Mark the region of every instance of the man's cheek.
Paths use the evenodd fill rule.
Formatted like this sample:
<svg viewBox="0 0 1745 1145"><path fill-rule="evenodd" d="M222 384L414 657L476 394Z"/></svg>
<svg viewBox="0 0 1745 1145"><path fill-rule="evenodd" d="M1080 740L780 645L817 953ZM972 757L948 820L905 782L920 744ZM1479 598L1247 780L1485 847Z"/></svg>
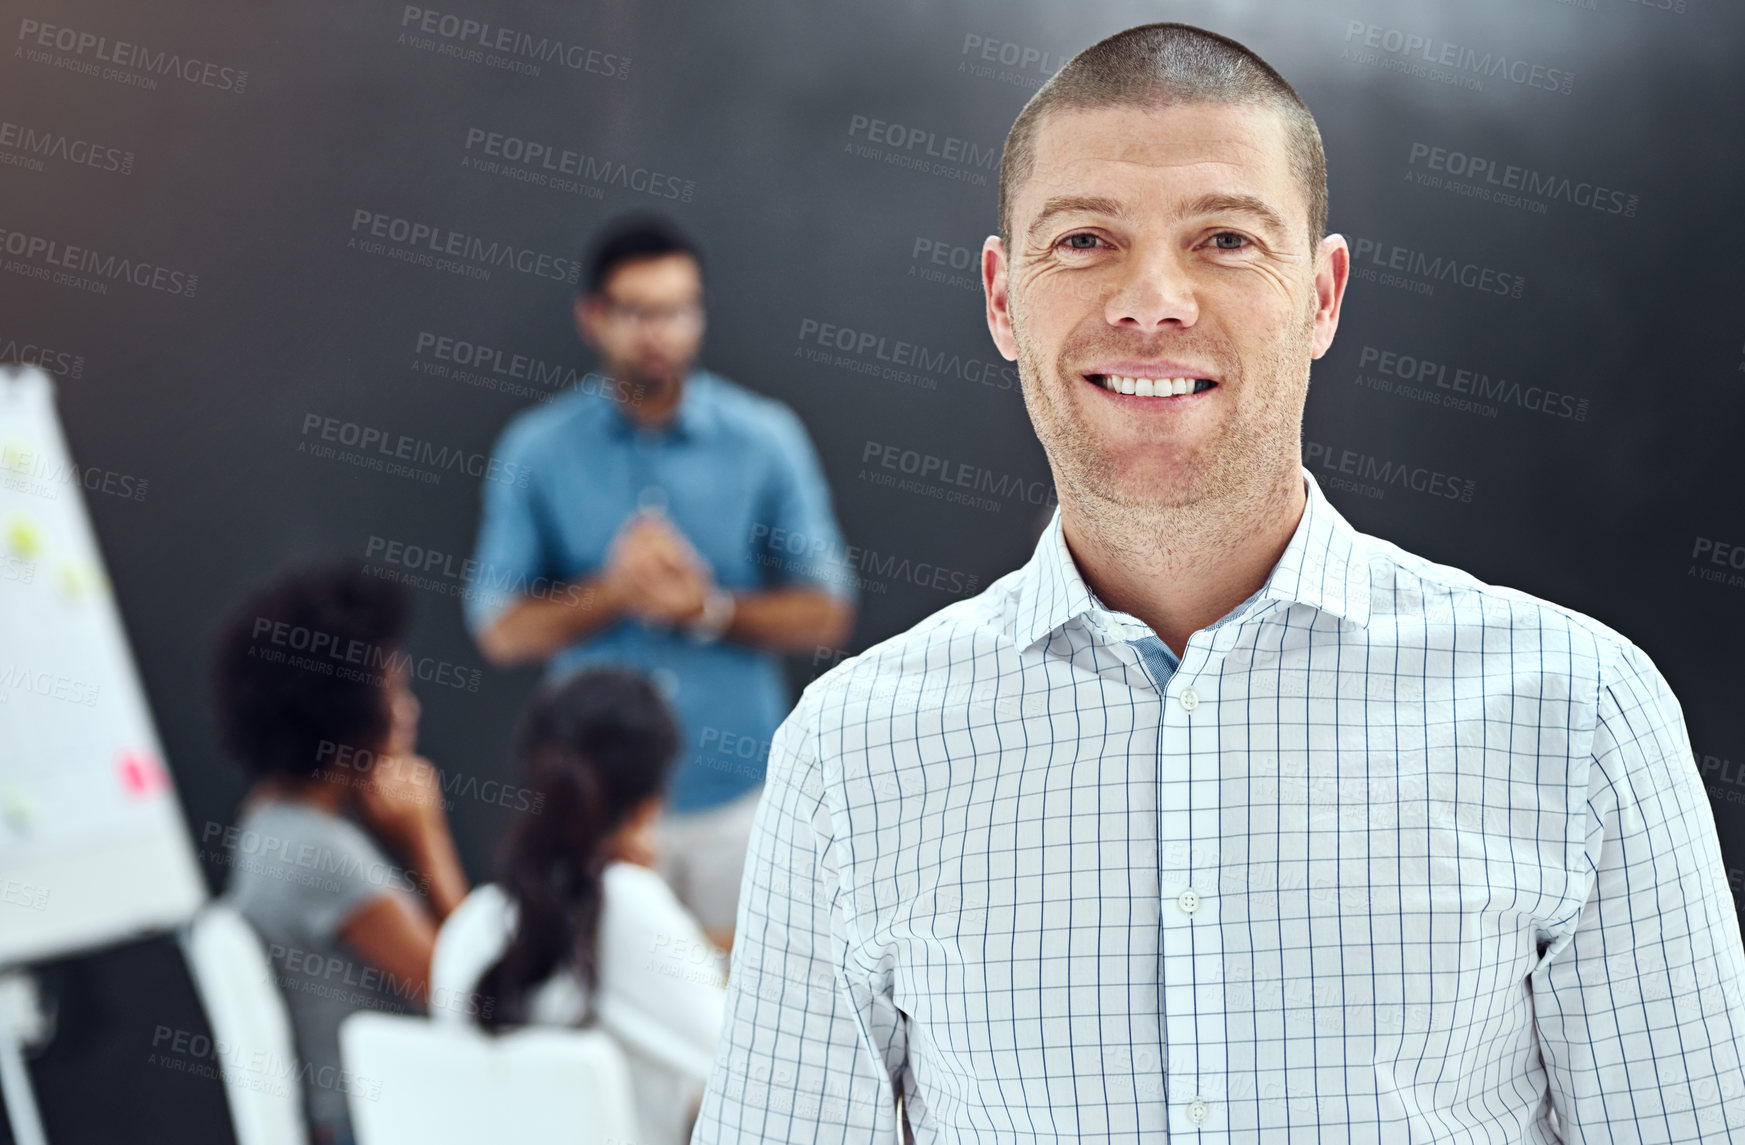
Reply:
<svg viewBox="0 0 1745 1145"><path fill-rule="evenodd" d="M1067 276L1064 293L1066 298L1079 305L1099 312L1112 301L1120 287L1103 276L1081 276Z"/></svg>
<svg viewBox="0 0 1745 1145"><path fill-rule="evenodd" d="M1117 295L1120 287L1103 276L1071 271L1060 268L1045 268L1022 279L1011 297L1014 323L1022 321L1032 329L1058 322L1071 324L1090 319L1103 321L1106 308Z"/></svg>

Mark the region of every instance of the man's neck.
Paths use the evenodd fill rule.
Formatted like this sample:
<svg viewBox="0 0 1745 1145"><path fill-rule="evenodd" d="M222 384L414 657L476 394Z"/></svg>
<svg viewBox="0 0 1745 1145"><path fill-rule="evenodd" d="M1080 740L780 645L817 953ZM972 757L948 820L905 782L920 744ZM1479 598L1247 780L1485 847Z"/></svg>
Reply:
<svg viewBox="0 0 1745 1145"><path fill-rule="evenodd" d="M1064 537L1084 581L1106 606L1130 614L1149 625L1179 658L1191 634L1223 617L1263 585L1285 550L1306 508L1307 496L1300 470L1295 470L1276 484L1213 507L1195 505L1146 517L1137 526L1130 513L1099 503L1087 507L1073 502L1062 490L1061 508Z"/></svg>
<svg viewBox="0 0 1745 1145"><path fill-rule="evenodd" d="M637 424L648 427L659 426L672 419L683 396L685 370L664 379L646 379L629 383L630 397L618 399L626 415Z"/></svg>

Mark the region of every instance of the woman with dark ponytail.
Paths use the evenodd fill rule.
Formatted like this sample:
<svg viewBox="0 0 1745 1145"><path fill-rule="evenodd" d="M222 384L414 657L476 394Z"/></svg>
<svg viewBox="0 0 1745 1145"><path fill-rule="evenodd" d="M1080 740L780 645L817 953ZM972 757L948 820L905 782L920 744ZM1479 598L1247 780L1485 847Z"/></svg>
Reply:
<svg viewBox="0 0 1745 1145"><path fill-rule="evenodd" d="M655 870L650 828L659 810L664 782L678 751L678 731L668 706L648 678L630 669L594 666L542 687L525 712L515 737L515 751L529 797L504 841L497 883L479 887L449 916L438 937L432 967L433 1016L469 1016L492 1033L532 1024L596 1026L615 1036L629 1060L639 1118L647 1145L684 1142L711 1063L723 1018L725 959Z"/></svg>

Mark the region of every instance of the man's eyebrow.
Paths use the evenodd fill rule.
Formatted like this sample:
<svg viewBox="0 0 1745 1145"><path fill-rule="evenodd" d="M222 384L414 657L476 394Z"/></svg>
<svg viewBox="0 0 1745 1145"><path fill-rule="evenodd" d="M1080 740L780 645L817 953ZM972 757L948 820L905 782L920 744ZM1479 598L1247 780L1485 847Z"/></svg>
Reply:
<svg viewBox="0 0 1745 1145"><path fill-rule="evenodd" d="M1181 217L1221 214L1243 213L1255 216L1282 236L1288 229L1280 214L1264 200L1251 194L1234 192L1209 192L1183 205Z"/></svg>
<svg viewBox="0 0 1745 1145"><path fill-rule="evenodd" d="M1111 198L1087 196L1056 196L1046 201L1028 229L1028 235L1033 241L1047 222L1056 215L1072 212L1100 214L1115 217L1125 217L1126 210L1119 201Z"/></svg>
<svg viewBox="0 0 1745 1145"><path fill-rule="evenodd" d="M1256 217L1280 235L1289 230L1281 215L1264 200L1255 195L1239 192L1208 192L1184 204L1178 213L1181 218L1220 214L1248 214ZM1116 218L1126 218L1126 207L1118 200L1106 197L1084 196L1056 196L1046 201L1027 231L1033 241L1049 221L1057 215L1073 212L1099 214Z"/></svg>

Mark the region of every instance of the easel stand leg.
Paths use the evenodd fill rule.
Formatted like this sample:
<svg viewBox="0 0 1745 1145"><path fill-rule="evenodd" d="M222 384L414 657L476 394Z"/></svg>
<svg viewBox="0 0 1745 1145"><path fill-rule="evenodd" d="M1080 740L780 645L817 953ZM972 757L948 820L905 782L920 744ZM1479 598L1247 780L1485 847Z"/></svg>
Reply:
<svg viewBox="0 0 1745 1145"><path fill-rule="evenodd" d="M35 1003L35 984L24 972L16 970L0 971L0 1091L3 1095L13 1138L17 1145L47 1145L47 1139L35 1100L27 1064L24 1057L24 1043L17 1025L19 1016L18 1002Z"/></svg>

